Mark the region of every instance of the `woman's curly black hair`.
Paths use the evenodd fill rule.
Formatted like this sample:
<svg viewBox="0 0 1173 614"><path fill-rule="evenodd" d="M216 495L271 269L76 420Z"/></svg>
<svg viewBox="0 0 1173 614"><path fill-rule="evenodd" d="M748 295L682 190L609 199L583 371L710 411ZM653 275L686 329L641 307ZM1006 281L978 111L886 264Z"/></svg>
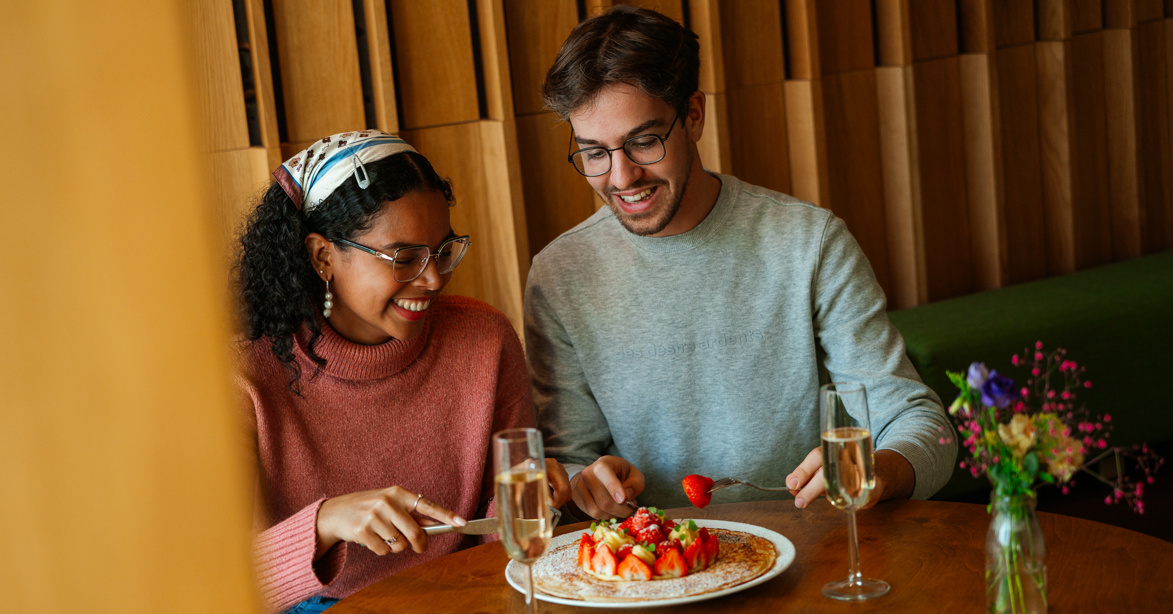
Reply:
<svg viewBox="0 0 1173 614"><path fill-rule="evenodd" d="M454 201L449 181L439 176L426 158L416 152L402 152L365 165L371 183L366 190L360 189L354 177L349 177L329 196L308 214L303 214L277 183L269 187L250 214L240 238L235 266L235 281L245 337L252 342L266 336L272 342L272 352L290 373L289 390L300 396L301 370L293 355L294 335L304 326L309 330L308 355L317 365L311 380L327 362L313 351L322 334L317 315L322 309L325 285L313 268L304 240L309 233L316 232L330 240L351 239L369 229L385 203L396 200L415 190L434 190L440 192L450 204Z"/></svg>

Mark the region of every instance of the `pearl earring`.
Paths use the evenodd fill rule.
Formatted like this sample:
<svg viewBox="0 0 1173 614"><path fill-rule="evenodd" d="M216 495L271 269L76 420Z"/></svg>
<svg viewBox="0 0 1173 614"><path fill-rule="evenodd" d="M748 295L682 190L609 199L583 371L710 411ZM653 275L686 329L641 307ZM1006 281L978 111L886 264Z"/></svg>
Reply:
<svg viewBox="0 0 1173 614"><path fill-rule="evenodd" d="M326 284L326 291L324 296L323 311L323 315L325 318L329 318L332 312L333 302L333 295L329 289L329 280L325 280Z"/></svg>

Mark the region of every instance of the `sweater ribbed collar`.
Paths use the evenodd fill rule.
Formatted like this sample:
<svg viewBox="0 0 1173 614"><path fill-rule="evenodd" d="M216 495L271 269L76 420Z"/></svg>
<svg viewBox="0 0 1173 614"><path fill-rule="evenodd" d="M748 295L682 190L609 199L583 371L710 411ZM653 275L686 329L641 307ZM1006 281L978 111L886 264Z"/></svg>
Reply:
<svg viewBox="0 0 1173 614"><path fill-rule="evenodd" d="M729 216L740 180L732 176L716 173L709 173L721 181L721 186L718 197L711 211L695 228L683 233L665 237L640 236L625 231L624 233L632 243L642 250L660 253L678 252L700 247L716 234Z"/></svg>
<svg viewBox="0 0 1173 614"><path fill-rule="evenodd" d="M318 322L323 333L315 347L315 353L327 361L322 373L346 380L372 380L385 378L397 374L411 364L420 354L430 338L433 315L429 314L419 335L409 340L391 339L379 345L365 345L352 342L339 335L325 319L319 317ZM303 366L303 373L313 373L317 365L308 358L307 347L310 335L308 330L303 328L296 339L298 357Z"/></svg>

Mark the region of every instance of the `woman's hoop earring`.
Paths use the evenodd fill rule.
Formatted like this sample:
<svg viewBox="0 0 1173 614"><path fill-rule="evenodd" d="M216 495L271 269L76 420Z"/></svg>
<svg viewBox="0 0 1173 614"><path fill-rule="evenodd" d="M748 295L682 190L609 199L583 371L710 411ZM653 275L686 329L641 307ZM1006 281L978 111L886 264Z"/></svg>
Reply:
<svg viewBox="0 0 1173 614"><path fill-rule="evenodd" d="M325 280L326 286L326 291L324 296L323 311L322 313L325 318L329 318L332 312L333 302L333 295L329 289L329 279Z"/></svg>

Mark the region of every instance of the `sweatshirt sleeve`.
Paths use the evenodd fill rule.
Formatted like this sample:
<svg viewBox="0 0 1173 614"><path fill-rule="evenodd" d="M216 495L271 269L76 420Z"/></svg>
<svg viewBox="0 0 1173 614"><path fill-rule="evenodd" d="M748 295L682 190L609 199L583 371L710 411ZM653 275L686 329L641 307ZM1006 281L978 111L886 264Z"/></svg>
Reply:
<svg viewBox="0 0 1173 614"><path fill-rule="evenodd" d="M325 499L321 498L283 521L260 533L254 542L254 553L260 590L269 611L281 611L320 592L340 575L346 560L346 542L339 542L315 562L314 557L316 546L316 520L318 511Z"/></svg>
<svg viewBox="0 0 1173 614"><path fill-rule="evenodd" d="M823 363L832 381L859 381L865 384L876 448L896 451L909 461L915 472L914 499L926 499L940 489L950 478L957 451L955 437L941 444L942 433L949 433L951 428L939 399L922 381L907 357L902 336L887 318L885 297L864 254L841 220L830 215L823 238L813 294L816 332L820 346L825 355Z"/></svg>
<svg viewBox="0 0 1173 614"><path fill-rule="evenodd" d="M531 268L524 299L524 312L526 351L538 424L544 435L547 454L563 463L571 477L605 454L613 442L608 423L594 396L580 364L574 345L551 303L543 277L540 256Z"/></svg>
<svg viewBox="0 0 1173 614"><path fill-rule="evenodd" d="M319 592L339 577L345 564L346 556L345 542L340 542L315 561L314 556L317 545L316 521L318 511L326 498L321 498L286 519L258 533L253 542L254 558L258 586L268 611L281 611ZM257 441L256 390L247 376L247 371L239 368L236 380L237 400L243 416L242 432L246 434L250 466L257 467ZM256 502L256 527L264 526L259 485L253 495Z"/></svg>

